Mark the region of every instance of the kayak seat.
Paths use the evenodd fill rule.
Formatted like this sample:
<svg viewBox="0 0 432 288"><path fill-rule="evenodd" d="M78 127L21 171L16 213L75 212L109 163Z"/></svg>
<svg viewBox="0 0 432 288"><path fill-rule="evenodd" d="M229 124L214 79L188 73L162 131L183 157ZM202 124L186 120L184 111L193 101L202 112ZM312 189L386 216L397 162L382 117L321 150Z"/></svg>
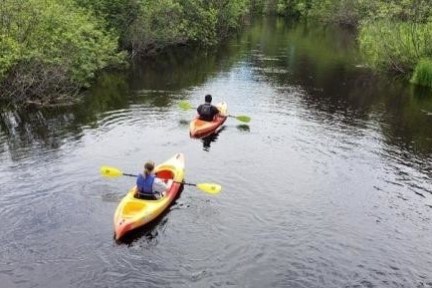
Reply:
<svg viewBox="0 0 432 288"><path fill-rule="evenodd" d="M159 171L155 173L157 178L159 178L165 181L166 183L166 180L173 179L174 177L174 175L172 171L166 170L161 170L163 171Z"/></svg>
<svg viewBox="0 0 432 288"><path fill-rule="evenodd" d="M145 200L158 200L158 198L157 198L153 195L139 194L135 194L134 197L138 199Z"/></svg>

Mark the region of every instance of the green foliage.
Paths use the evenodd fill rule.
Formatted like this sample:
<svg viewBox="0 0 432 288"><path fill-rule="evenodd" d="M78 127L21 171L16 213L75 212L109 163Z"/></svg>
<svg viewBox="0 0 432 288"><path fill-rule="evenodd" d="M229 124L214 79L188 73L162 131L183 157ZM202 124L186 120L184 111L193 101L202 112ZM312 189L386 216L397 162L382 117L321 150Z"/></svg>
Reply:
<svg viewBox="0 0 432 288"><path fill-rule="evenodd" d="M100 18L102 18L106 21L108 28L117 30L120 33L127 31L128 27L134 22L138 15L140 4L140 0L94 0L90 1L86 0L74 0L79 6L84 8L90 11L95 15Z"/></svg>
<svg viewBox="0 0 432 288"><path fill-rule="evenodd" d="M2 24L0 32L0 86L2 93L1 98L46 98L45 94L64 94L71 93L84 86L88 86L95 73L105 67L122 62L125 55L117 51L125 48L134 54L150 54L159 51L165 47L188 42L194 42L208 46L216 44L219 39L227 36L229 32L239 28L244 16L249 12L250 0L162 0L158 1L142 0L27 0L3 0L0 9L0 20Z"/></svg>
<svg viewBox="0 0 432 288"><path fill-rule="evenodd" d="M383 0L251 0L250 5L253 12L283 15L292 18L305 17L329 23L337 23L359 27L359 43L366 60L374 68L393 71L401 74L410 75L416 66L416 71L412 79L413 83L429 83L429 65L423 59L432 59L432 46L429 41L432 37L432 0L395 0L391 1Z"/></svg>
<svg viewBox="0 0 432 288"><path fill-rule="evenodd" d="M175 43L182 42L183 36L182 32L183 26L181 17L182 9L181 5L172 0L163 0L159 1L147 1L140 5L137 18L132 24L127 35L127 40L134 53L141 53L143 54L151 49L171 45Z"/></svg>
<svg viewBox="0 0 432 288"><path fill-rule="evenodd" d="M428 58L430 59L421 59L417 64L414 71L413 77L411 78L411 82L418 85L432 87L432 58Z"/></svg>
<svg viewBox="0 0 432 288"><path fill-rule="evenodd" d="M227 36L230 31L238 29L241 23L242 18L249 10L249 1L245 0L238 0L234 1L230 0L215 0L207 2L209 3L208 8L217 12L217 18L216 29L218 38L223 38Z"/></svg>
<svg viewBox="0 0 432 288"><path fill-rule="evenodd" d="M276 10L277 14L282 15L293 17L295 17L306 16L311 8L311 3L312 5L313 0L279 0L277 1Z"/></svg>
<svg viewBox="0 0 432 288"><path fill-rule="evenodd" d="M251 8L252 12L256 13L273 14L277 14L283 16L293 17L306 16L314 0L251 0L249 4Z"/></svg>
<svg viewBox="0 0 432 288"><path fill-rule="evenodd" d="M380 0L280 0L276 1L267 0L267 3L276 3L276 13L293 16L305 16L327 22L346 24L359 27L359 43L367 62L373 67L405 74L411 74L417 64L416 76L412 78L415 83L428 83L427 72L429 67L423 59L432 59L432 46L430 42L432 36L432 0L396 0L392 1Z"/></svg>
<svg viewBox="0 0 432 288"><path fill-rule="evenodd" d="M358 25L361 21L366 19L381 20L385 19L392 20L409 21L413 19L421 19L421 21L431 20L432 15L431 0L395 0L391 1L383 0L253 0L251 5L255 11L261 9L261 12L268 13L278 13L276 14L292 17L309 17L326 22L338 23L352 25Z"/></svg>
<svg viewBox="0 0 432 288"><path fill-rule="evenodd" d="M250 0L249 2L250 12L254 14L260 14L264 12L265 6L266 1L264 0Z"/></svg>
<svg viewBox="0 0 432 288"><path fill-rule="evenodd" d="M364 5L372 1L350 0L325 0L321 1L314 1L308 14L312 17L320 20L326 22L338 23L348 25L357 25L360 20L363 16L364 10Z"/></svg>
<svg viewBox="0 0 432 288"><path fill-rule="evenodd" d="M378 0L376 1L365 0L361 1L368 4L368 8L367 19L372 20L383 20L383 19L396 21L411 22L411 21L418 22L426 22L431 20L432 12L430 8L432 4L431 0L396 0L392 1Z"/></svg>
<svg viewBox="0 0 432 288"><path fill-rule="evenodd" d="M219 39L226 37L228 33L239 28L243 16L249 11L249 0L210 0L206 1L194 0L163 0L159 1L142 1L137 17L129 29L127 37L128 46L132 47L133 53L144 54L148 54L159 50L164 47L179 43L194 42L207 46L216 44Z"/></svg>
<svg viewBox="0 0 432 288"><path fill-rule="evenodd" d="M354 25L357 24L365 11L364 7L374 2L371 0L256 0L251 2L254 11L261 10L261 12L268 14L277 14L293 18L304 17L309 17L326 22L330 22Z"/></svg>
<svg viewBox="0 0 432 288"><path fill-rule="evenodd" d="M190 40L194 42L201 43L205 45L211 45L216 43L217 37L217 30L218 12L215 8L211 7L205 7L199 1L193 0L186 0L181 2L182 4L184 13L183 28L184 35Z"/></svg>
<svg viewBox="0 0 432 288"><path fill-rule="evenodd" d="M374 67L406 73L411 73L417 65L416 72L412 79L416 83L428 82L426 75L429 67L423 59L432 59L431 46L427 43L432 37L432 0L207 0L162 0L158 1L142 0L3 0L0 9L0 79L1 98L43 97L47 94L71 93L84 86L88 86L97 71L123 61L125 54L117 51L127 49L133 54L147 55L158 52L165 47L189 42L193 42L206 46L213 45L233 31L239 29L246 16L252 13L273 13L293 18L310 17L324 21L360 26L359 42L367 61Z"/></svg>
<svg viewBox="0 0 432 288"><path fill-rule="evenodd" d="M87 12L75 6L72 2L56 0L14 0L5 0L0 11L1 22L6 23L1 31L0 46L2 50L0 57L1 68L0 73L0 86L3 91L3 97L9 98L13 96L21 98L23 93L35 94L31 91L37 84L39 90L36 96L41 96L45 93L55 93L65 85L64 81L80 86L89 85L89 80L93 78L96 71L114 63L119 63L123 56L116 52L117 44L117 37L113 34L102 29L103 23ZM40 83L44 83L45 89L40 88Z"/></svg>
<svg viewBox="0 0 432 288"><path fill-rule="evenodd" d="M383 21L375 21L366 24L361 27L359 39L361 49L366 56L369 63L373 66L379 68L389 69L397 72L404 73L410 72L419 60L423 58L432 56L432 47L429 42L432 36L432 23L421 24L412 22L394 22L382 20Z"/></svg>

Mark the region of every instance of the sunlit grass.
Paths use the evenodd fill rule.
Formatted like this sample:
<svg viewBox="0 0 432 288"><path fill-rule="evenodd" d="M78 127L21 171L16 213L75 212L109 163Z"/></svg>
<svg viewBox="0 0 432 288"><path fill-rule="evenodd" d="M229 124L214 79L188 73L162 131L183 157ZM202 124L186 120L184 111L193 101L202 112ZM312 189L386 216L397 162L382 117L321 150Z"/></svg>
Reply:
<svg viewBox="0 0 432 288"><path fill-rule="evenodd" d="M415 68L415 70L411 80L412 83L424 86L432 87L432 59L423 59L418 62L418 63Z"/></svg>

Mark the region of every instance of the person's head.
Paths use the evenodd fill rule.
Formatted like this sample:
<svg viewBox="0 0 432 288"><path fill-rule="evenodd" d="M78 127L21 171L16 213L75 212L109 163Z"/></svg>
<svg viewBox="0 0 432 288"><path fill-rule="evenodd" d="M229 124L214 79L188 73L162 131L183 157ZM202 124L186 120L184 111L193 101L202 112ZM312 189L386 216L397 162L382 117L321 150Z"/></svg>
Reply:
<svg viewBox="0 0 432 288"><path fill-rule="evenodd" d="M205 95L205 102L207 103L211 103L212 99L212 96L210 94L206 94L208 95Z"/></svg>
<svg viewBox="0 0 432 288"><path fill-rule="evenodd" d="M155 164L153 161L147 161L144 166L144 172L146 175L150 175L153 172Z"/></svg>

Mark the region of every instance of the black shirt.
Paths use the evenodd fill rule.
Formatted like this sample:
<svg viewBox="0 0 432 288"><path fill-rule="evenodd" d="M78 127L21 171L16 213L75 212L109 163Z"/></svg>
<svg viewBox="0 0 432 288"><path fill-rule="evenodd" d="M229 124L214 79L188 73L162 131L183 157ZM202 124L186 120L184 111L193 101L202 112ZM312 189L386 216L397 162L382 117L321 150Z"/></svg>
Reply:
<svg viewBox="0 0 432 288"><path fill-rule="evenodd" d="M213 121L215 114L216 116L219 112L218 108L208 103L204 103L206 104L201 104L197 109L197 111L199 115L199 119L205 121Z"/></svg>

